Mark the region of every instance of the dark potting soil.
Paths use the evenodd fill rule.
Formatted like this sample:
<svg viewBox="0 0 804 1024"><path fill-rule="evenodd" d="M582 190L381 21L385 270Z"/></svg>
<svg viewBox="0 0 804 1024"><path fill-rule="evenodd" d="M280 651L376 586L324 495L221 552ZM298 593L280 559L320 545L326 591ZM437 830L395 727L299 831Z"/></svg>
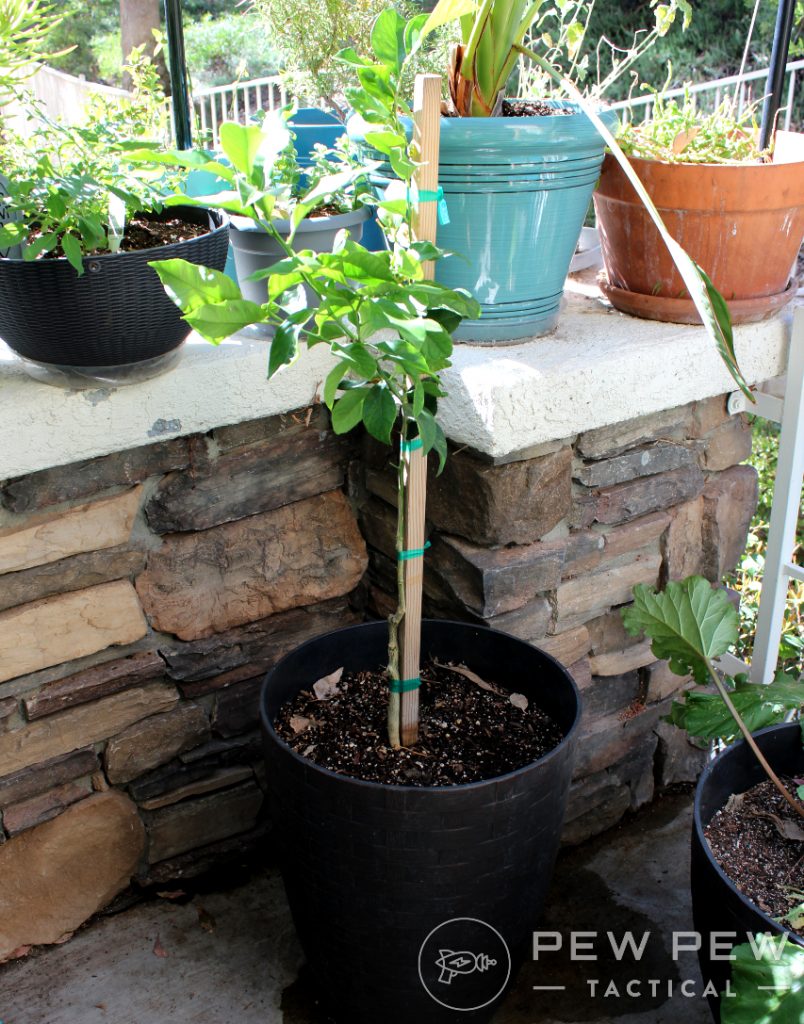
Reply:
<svg viewBox="0 0 804 1024"><path fill-rule="evenodd" d="M525 117L538 116L571 115L574 111L561 107L557 107L540 100L516 101L504 100L502 106L502 117Z"/></svg>
<svg viewBox="0 0 804 1024"><path fill-rule="evenodd" d="M792 810L771 782L765 781L738 797L732 797L728 805L715 814L705 832L708 843L718 863L740 891L770 917L779 918L804 903L804 840L786 838L781 834L774 818L782 822L782 827L799 827L804 835L804 820ZM802 781L782 778L791 795ZM793 930L804 938L804 921L792 922L798 924Z"/></svg>
<svg viewBox="0 0 804 1024"><path fill-rule="evenodd" d="M140 251L172 244L199 237L209 233L210 229L207 225L187 222L178 217L172 217L167 220L152 218L147 215L142 215L129 220L120 246L121 251ZM59 258L64 256L63 248L59 247L45 254L42 258ZM28 241L34 242L41 232L35 228L30 233ZM108 254L109 250L94 250L93 255Z"/></svg>
<svg viewBox="0 0 804 1024"><path fill-rule="evenodd" d="M367 781L428 787L463 784L488 779L525 766L552 750L563 737L562 731L550 717L531 702L523 709L524 698L499 688L490 681L482 681L493 689L487 689L446 666L431 664L423 669L420 693L420 741L413 747L393 750L387 740L388 680L383 670L348 675L323 689L337 687L330 698L319 699L311 686L281 708L275 724L278 734L298 753L324 768Z"/></svg>

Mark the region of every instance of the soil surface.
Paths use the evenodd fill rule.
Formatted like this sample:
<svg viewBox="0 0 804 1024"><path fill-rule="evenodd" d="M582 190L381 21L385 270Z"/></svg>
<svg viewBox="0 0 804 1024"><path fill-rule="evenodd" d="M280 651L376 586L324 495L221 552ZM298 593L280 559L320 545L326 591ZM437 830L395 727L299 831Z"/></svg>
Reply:
<svg viewBox="0 0 804 1024"><path fill-rule="evenodd" d="M770 781L765 781L738 797L732 797L728 805L715 815L705 831L713 855L737 888L764 912L774 918L780 918L804 903L804 840L783 837L775 821L781 822L783 828L798 827L804 832L804 820L791 809ZM804 938L804 911L793 920L784 923ZM802 781L783 778L783 782L792 794Z"/></svg>
<svg viewBox="0 0 804 1024"><path fill-rule="evenodd" d="M521 695L513 695L484 679L487 689L451 668L434 663L423 669L420 693L420 739L414 748L391 749L387 737L388 680L383 670L345 676L336 682L315 684L319 692L333 691L333 696L320 700L312 689L303 691L281 709L275 724L279 735L297 752L325 768L366 781L415 786L450 786L488 779L525 766L553 749L563 737L562 731L549 716L530 702L523 710Z"/></svg>
<svg viewBox="0 0 804 1024"><path fill-rule="evenodd" d="M537 100L529 101L514 101L504 100L502 106L502 117L522 117L541 116L570 115L574 112L569 109L554 106L545 102Z"/></svg>
<svg viewBox="0 0 804 1024"><path fill-rule="evenodd" d="M176 216L165 219L152 218L145 214L133 218L127 222L125 232L119 248L123 251L140 251L172 244L199 237L209 233L210 229L208 225L187 222ZM64 257L63 249L59 246L43 255L44 260ZM29 234L29 242L34 242L41 232L35 227ZM93 250L92 255L104 255L109 253L108 249Z"/></svg>

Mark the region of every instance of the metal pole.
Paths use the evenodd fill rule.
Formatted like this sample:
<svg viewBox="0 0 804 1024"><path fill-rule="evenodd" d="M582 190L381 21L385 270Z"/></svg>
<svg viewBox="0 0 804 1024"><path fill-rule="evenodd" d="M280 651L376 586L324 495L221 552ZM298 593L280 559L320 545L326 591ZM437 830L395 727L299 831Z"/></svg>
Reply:
<svg viewBox="0 0 804 1024"><path fill-rule="evenodd" d="M765 149L770 143L774 132L776 116L780 107L795 11L795 0L779 0L775 29L760 130L760 148Z"/></svg>
<svg viewBox="0 0 804 1024"><path fill-rule="evenodd" d="M164 0L167 38L169 71L171 86L174 131L177 147L182 150L192 148L191 114L190 97L185 52L181 0Z"/></svg>

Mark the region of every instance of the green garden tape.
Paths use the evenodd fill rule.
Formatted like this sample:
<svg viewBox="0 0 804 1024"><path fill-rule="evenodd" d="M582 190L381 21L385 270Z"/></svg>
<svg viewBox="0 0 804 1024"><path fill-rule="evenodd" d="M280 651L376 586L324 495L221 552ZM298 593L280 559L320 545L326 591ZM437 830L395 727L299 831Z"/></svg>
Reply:
<svg viewBox="0 0 804 1024"><path fill-rule="evenodd" d="M444 193L443 188L439 186L436 190L424 190L414 191L412 197L409 192L409 198L412 198L415 203L428 202L438 202L438 222L442 225L450 224L450 219L447 202Z"/></svg>
<svg viewBox="0 0 804 1024"><path fill-rule="evenodd" d="M417 677L410 679L402 680L396 679L392 679L390 685L391 693L398 694L415 691L421 687L421 679Z"/></svg>
<svg viewBox="0 0 804 1024"><path fill-rule="evenodd" d="M423 447L423 440L419 437L412 440L400 442L400 448L402 453L410 453Z"/></svg>
<svg viewBox="0 0 804 1024"><path fill-rule="evenodd" d="M397 556L399 561L404 561L413 559L423 557L425 552L432 544L427 540L423 548L406 550L400 551Z"/></svg>

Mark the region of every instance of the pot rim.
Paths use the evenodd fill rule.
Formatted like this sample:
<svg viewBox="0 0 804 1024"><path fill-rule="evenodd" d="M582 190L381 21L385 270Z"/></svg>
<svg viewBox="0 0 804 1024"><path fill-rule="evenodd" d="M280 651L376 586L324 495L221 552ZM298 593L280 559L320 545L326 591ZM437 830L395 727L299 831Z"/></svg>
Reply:
<svg viewBox="0 0 804 1024"><path fill-rule="evenodd" d="M708 763L701 775L696 786L693 813L694 827L698 841L707 859L716 872L720 879L739 900L742 905L762 917L769 928L780 934L784 933L794 943L804 946L804 938L785 928L765 913L751 900L742 893L721 867L714 855L705 836L701 810L704 786L723 758L737 750L746 747L745 739L741 740L727 747ZM802 726L798 721L768 726L751 734L756 738L770 734L776 731L795 730L800 732Z"/></svg>
<svg viewBox="0 0 804 1024"><path fill-rule="evenodd" d="M669 161L654 157L629 156L628 159L631 164L639 166L694 169L700 172L711 172L715 170L719 173L731 174L738 171L749 172L754 169L762 168L762 173L781 173L781 169L791 170L804 163L804 132L796 132L779 130L776 137L781 136L790 143L800 139L801 156L797 159L763 162L757 160L734 162L699 162ZM606 159L610 165L613 161L622 172L614 158L607 150Z"/></svg>
<svg viewBox="0 0 804 1024"><path fill-rule="evenodd" d="M334 771L317 764L293 750L278 734L266 712L264 697L269 677L288 659L300 650L316 644L327 638L344 633L367 628L387 627L386 620L376 620L351 625L311 638L288 653L267 672L261 687L259 705L260 719L264 734L270 736L275 745L282 750L285 757L290 757L302 768L339 781L376 790L421 794L466 792L506 781L525 773L557 756L577 734L580 724L582 708L580 693L577 685L567 668L551 655L532 644L503 631L456 620L436 619L423 619L422 624L441 624L479 630L537 649L540 655L556 666L569 684L575 699L576 709L573 721L560 742L543 756L512 771L470 783L436 786L419 786L384 783L360 779Z"/></svg>
<svg viewBox="0 0 804 1024"><path fill-rule="evenodd" d="M178 205L173 207L165 207L164 211L189 211L206 212L210 218L217 218L220 222L204 235L198 236L144 249L132 250L123 250L113 253L101 253L82 256L82 263L120 260L126 257L133 257L161 251L171 246L187 245L191 243L214 237L229 229L229 217L224 211L209 207L199 207L187 204L187 206ZM28 264L35 267L39 265L56 266L70 265L66 257L57 257L44 260L39 259L31 260L7 257L0 257L0 265L7 264L21 265Z"/></svg>
<svg viewBox="0 0 804 1024"><path fill-rule="evenodd" d="M368 220L372 213L372 209L366 204L354 210L339 214L329 214L313 218L308 216L301 221L296 230L296 236L307 233L334 229L347 226ZM230 228L235 232L244 233L256 233L267 234L261 226L245 215L232 214L229 219ZM291 223L289 219L276 219L272 222L280 234L289 234L291 230Z"/></svg>

